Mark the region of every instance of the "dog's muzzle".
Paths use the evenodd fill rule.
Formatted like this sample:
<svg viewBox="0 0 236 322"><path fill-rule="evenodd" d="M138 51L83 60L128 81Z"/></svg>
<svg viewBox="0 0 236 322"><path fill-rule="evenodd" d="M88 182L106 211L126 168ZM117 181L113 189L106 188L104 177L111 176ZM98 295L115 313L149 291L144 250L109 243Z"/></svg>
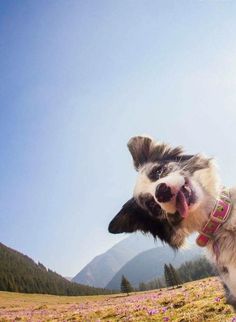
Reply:
<svg viewBox="0 0 236 322"><path fill-rule="evenodd" d="M155 195L158 201L161 203L169 202L173 196L171 189L166 183L160 183L156 188Z"/></svg>
<svg viewBox="0 0 236 322"><path fill-rule="evenodd" d="M182 217L185 218L187 217L189 211L189 207L195 202L196 198L196 196L192 188L191 184L187 178L185 178L185 181L183 185L177 189L176 187L172 187L167 184L168 183L162 183L158 184L156 188L155 195L156 198L159 203L172 203L173 205Z"/></svg>

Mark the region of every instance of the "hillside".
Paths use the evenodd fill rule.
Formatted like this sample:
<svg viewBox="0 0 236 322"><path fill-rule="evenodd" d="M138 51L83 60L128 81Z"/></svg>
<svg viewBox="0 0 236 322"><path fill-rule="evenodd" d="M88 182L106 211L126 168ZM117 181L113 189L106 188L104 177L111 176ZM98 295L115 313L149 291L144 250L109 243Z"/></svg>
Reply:
<svg viewBox="0 0 236 322"><path fill-rule="evenodd" d="M131 235L127 238L118 243L107 251L101 255L97 256L80 271L71 281L97 287L105 287L107 284L120 269L120 268L139 253L152 248L156 245L158 245L158 242L155 243L152 237L145 236L141 234L137 233Z"/></svg>
<svg viewBox="0 0 236 322"><path fill-rule="evenodd" d="M193 259L201 254L201 249L195 245L191 245L190 248L184 249L179 250L178 252L174 252L170 247L166 245L162 245L143 252L139 254L132 259L123 266L114 276L111 280L106 286L106 288L111 289L119 289L122 275L124 275L131 283L134 287L138 287L140 282L146 282L163 275L163 268L165 263L171 263L175 266L178 266L184 262Z"/></svg>
<svg viewBox="0 0 236 322"><path fill-rule="evenodd" d="M109 293L103 289L93 288L88 286L70 282L58 274L46 268L40 263L36 264L31 258L16 251L0 243L0 291L9 291L29 293L41 293L63 295L79 295L102 294Z"/></svg>

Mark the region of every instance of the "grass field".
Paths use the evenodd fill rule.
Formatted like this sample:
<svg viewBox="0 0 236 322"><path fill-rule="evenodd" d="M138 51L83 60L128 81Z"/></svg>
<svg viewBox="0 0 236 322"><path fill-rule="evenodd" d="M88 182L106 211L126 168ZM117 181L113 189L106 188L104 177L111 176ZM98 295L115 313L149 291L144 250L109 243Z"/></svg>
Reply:
<svg viewBox="0 0 236 322"><path fill-rule="evenodd" d="M172 290L165 289L139 293L133 293L128 296L121 294L101 296L72 297L14 293L4 292L0 292L0 321L80 321L87 322L92 321L96 322L103 321L176 321L183 322L192 321L196 322L207 321L217 322L218 321L229 321L236 322L236 313L234 313L230 306L226 305L221 284L217 278L211 278L185 284L180 288Z"/></svg>

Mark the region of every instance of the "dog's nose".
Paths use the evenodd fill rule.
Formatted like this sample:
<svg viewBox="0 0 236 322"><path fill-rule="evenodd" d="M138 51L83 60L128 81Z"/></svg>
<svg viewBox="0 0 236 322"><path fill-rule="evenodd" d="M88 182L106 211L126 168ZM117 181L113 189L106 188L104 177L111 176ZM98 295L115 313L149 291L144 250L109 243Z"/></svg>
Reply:
<svg viewBox="0 0 236 322"><path fill-rule="evenodd" d="M171 191L171 188L164 183L160 183L156 188L156 190L155 194L158 201L163 203L166 202L170 201L173 195Z"/></svg>

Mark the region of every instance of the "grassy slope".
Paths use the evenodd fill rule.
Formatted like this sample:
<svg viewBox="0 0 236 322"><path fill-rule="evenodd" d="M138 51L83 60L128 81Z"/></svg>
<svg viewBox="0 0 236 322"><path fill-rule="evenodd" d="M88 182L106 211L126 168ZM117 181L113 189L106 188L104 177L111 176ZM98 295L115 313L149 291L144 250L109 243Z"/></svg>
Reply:
<svg viewBox="0 0 236 322"><path fill-rule="evenodd" d="M173 290L152 291L133 294L126 296L121 294L108 296L110 295L78 297L73 297L11 293L5 292L0 292L0 321L80 321L138 321L177 321L182 322L193 321L197 322L210 321L214 322L221 321L236 321L236 313L234 314L230 306L226 305L221 285L217 278L210 278L186 284L181 288Z"/></svg>

